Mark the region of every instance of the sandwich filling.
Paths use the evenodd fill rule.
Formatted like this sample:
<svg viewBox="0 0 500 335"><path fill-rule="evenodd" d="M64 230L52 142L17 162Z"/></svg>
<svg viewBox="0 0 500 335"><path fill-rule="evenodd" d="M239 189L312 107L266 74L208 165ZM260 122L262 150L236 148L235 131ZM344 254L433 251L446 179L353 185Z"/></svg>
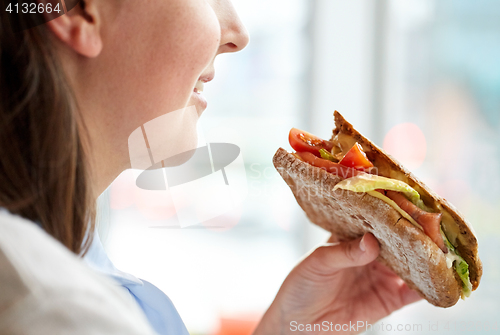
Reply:
<svg viewBox="0 0 500 335"><path fill-rule="evenodd" d="M290 131L289 138L290 145L296 150L295 155L301 160L339 176L344 179L335 186L334 190L342 189L358 193L362 192L378 198L385 202L398 211L401 215L415 226L423 231L444 253L448 268L454 267L462 282L462 299L469 296L472 290L472 285L470 281L468 265L464 259L459 255L457 250L445 233L442 227L443 212L435 212L425 204L420 195L416 190L403 181L378 175L378 170L368 158L360 145L356 142L346 152L332 141L326 141L306 132L294 128Z"/></svg>

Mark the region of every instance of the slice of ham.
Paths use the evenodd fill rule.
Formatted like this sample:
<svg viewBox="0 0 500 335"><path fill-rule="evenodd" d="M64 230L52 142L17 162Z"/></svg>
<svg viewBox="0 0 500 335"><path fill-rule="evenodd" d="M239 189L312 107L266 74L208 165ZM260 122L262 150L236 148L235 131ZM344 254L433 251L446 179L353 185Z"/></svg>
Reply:
<svg viewBox="0 0 500 335"><path fill-rule="evenodd" d="M398 192L394 191L386 191L386 196L395 202L400 208L411 216L418 223L422 226L426 235L429 236L444 253L448 252L440 232L441 213L429 213L419 208L410 201L402 194Z"/></svg>
<svg viewBox="0 0 500 335"><path fill-rule="evenodd" d="M296 152L297 155L304 161L312 165L339 176L345 179L353 177L359 174L364 173L356 170L354 168L350 168L328 160L320 158L309 152Z"/></svg>

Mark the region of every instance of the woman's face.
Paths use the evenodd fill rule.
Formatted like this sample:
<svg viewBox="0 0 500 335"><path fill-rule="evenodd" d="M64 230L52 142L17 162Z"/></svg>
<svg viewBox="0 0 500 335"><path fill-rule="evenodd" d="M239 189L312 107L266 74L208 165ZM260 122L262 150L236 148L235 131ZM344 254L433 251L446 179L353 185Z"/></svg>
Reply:
<svg viewBox="0 0 500 335"><path fill-rule="evenodd" d="M248 42L248 36L229 0L181 0L113 1L103 0L98 2L101 17L100 30L103 48L95 58L78 57L73 73L76 96L89 131L96 163L100 173L114 175L109 182L124 169L130 166L127 143L130 134L146 122L194 104L199 115L206 107L206 102L201 94L197 93L203 83L213 79L215 72L213 64L216 55L226 52L235 52L245 47Z"/></svg>

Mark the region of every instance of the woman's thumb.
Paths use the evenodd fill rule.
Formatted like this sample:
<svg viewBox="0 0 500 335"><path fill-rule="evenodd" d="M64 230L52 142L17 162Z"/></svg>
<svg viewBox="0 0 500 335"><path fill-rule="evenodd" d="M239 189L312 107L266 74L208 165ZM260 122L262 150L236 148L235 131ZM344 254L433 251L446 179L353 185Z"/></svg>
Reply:
<svg viewBox="0 0 500 335"><path fill-rule="evenodd" d="M332 243L326 244L319 247L307 258L310 266L318 267L316 271L320 270L325 271L365 265L375 260L379 253L379 244L375 237L370 233L366 233L363 237L348 242Z"/></svg>

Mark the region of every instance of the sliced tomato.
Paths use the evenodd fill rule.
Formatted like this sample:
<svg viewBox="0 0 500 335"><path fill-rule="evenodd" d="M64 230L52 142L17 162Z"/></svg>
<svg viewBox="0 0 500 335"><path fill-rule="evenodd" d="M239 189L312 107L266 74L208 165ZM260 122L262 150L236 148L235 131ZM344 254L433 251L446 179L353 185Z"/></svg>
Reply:
<svg viewBox="0 0 500 335"><path fill-rule="evenodd" d="M344 156L340 161L339 164L357 169L362 171L369 168L373 167L373 165L367 157L360 144L356 142L353 146Z"/></svg>
<svg viewBox="0 0 500 335"><path fill-rule="evenodd" d="M309 152L313 154L318 157L321 157L319 151L320 149L324 149L331 152L333 146L333 142L327 141L320 138L307 132L295 128L291 128L289 135L289 142L291 146L295 151L300 152Z"/></svg>
<svg viewBox="0 0 500 335"><path fill-rule="evenodd" d="M352 168L347 167L331 161L321 158L316 157L313 153L307 152L297 152L296 154L302 158L306 162L312 165L320 168L326 171L339 176L345 179L353 177L363 172L358 171Z"/></svg>
<svg viewBox="0 0 500 335"><path fill-rule="evenodd" d="M424 230L425 234L430 237L443 252L448 252L440 232L441 213L429 213L419 208L407 199L404 195L399 192L391 191L386 191L386 195L396 203L400 208L411 216L415 221L421 225Z"/></svg>

